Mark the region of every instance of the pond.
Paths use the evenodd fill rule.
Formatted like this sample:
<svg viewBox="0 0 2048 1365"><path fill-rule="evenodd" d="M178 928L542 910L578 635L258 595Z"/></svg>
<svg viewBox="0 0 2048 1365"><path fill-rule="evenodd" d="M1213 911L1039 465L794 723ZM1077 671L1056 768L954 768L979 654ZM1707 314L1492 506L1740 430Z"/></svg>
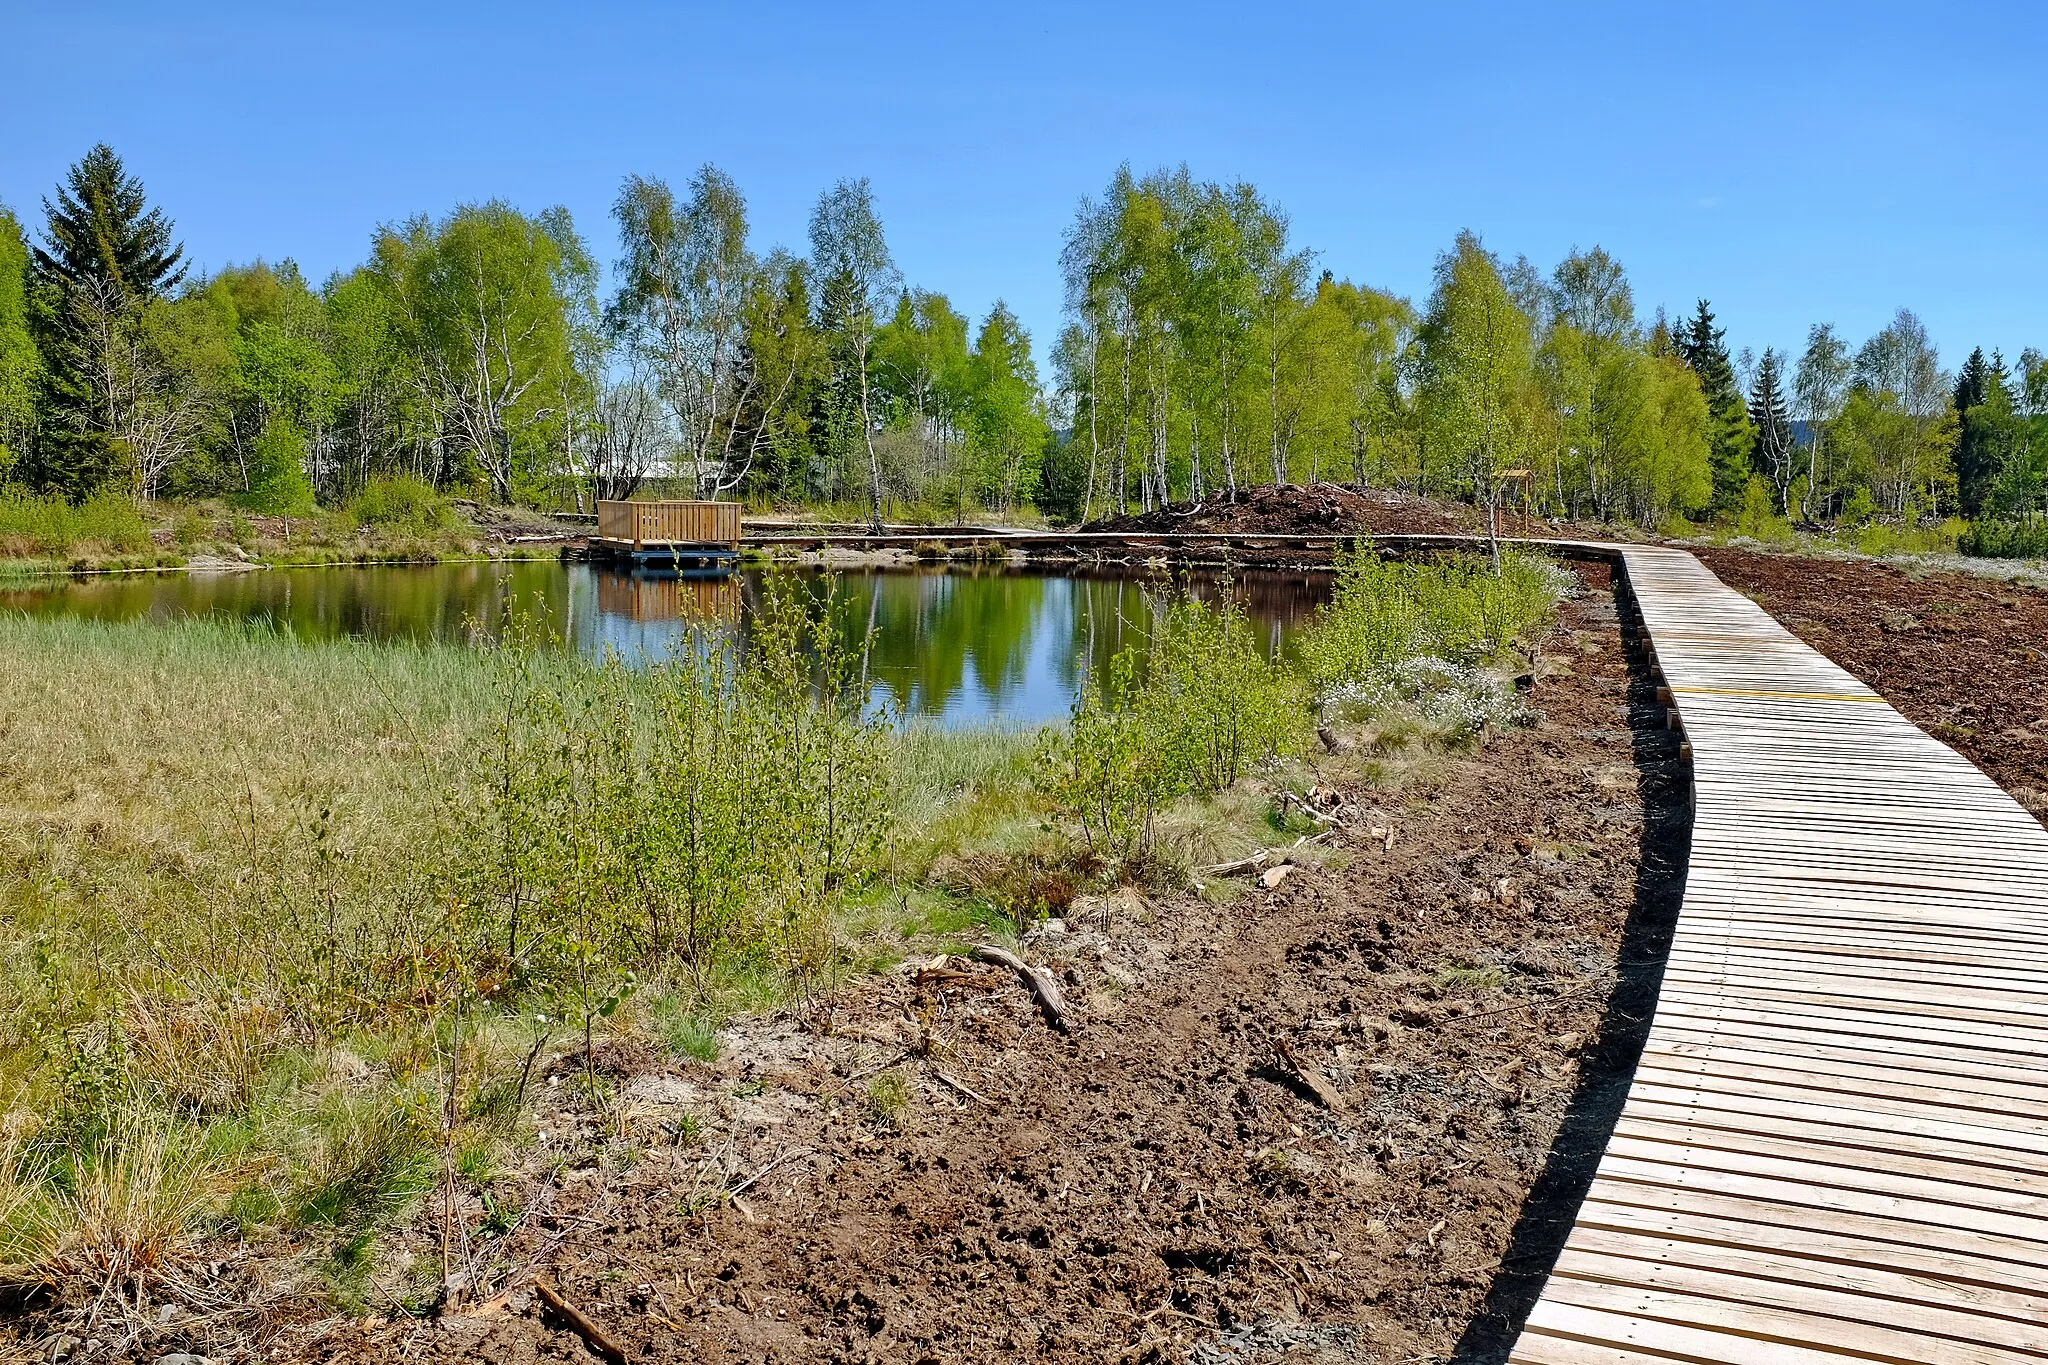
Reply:
<svg viewBox="0 0 2048 1365"><path fill-rule="evenodd" d="M126 574L64 579L0 589L0 610L112 620L216 617L275 625L308 640L353 637L456 642L499 631L514 613L540 617L559 638L592 658L613 651L630 661L662 657L706 629L745 636L750 611L765 589L760 570L709 578L634 573L580 563L521 561L408 566L283 568L219 574ZM1164 575L1073 574L1022 567L945 567L906 569L779 569L819 594L831 589L850 638L869 637L864 663L873 701L914 717L950 726L1036 724L1065 717L1083 680L1128 643L1144 644L1154 615L1180 581ZM1208 599L1233 590L1272 653L1283 654L1332 589L1325 574L1245 570L1227 584L1213 575L1191 574L1187 586Z"/></svg>

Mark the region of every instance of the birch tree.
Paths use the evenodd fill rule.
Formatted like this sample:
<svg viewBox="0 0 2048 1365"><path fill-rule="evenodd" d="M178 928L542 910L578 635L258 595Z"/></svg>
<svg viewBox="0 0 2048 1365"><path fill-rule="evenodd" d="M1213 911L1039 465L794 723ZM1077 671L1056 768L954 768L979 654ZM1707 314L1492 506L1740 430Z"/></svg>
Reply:
<svg viewBox="0 0 2048 1365"><path fill-rule="evenodd" d="M821 318L837 344L839 380L847 391L841 397L852 401L867 462L871 526L878 535L882 528L882 488L880 462L876 451L870 363L879 312L894 293L899 278L888 251L867 179L842 180L821 196L810 219L811 264L818 281Z"/></svg>
<svg viewBox="0 0 2048 1365"><path fill-rule="evenodd" d="M749 250L745 199L734 180L708 163L697 171L681 204L661 179L628 177L613 207L624 251L616 267L619 289L607 311L607 326L630 345L649 368L675 422L696 495L719 494L733 487L746 472L733 467L738 412L748 403L753 373L744 361L748 301L760 278L760 266Z"/></svg>
<svg viewBox="0 0 2048 1365"><path fill-rule="evenodd" d="M1476 500L1488 509L1490 529L1499 503L1499 472L1519 464L1525 449L1531 364L1529 319L1514 302L1494 260L1474 235L1466 231L1436 265L1436 285L1422 329L1421 402L1426 438L1460 466Z"/></svg>
<svg viewBox="0 0 2048 1365"><path fill-rule="evenodd" d="M522 456L541 460L564 412L564 394L573 391L574 345L570 300L593 286L595 270L563 209L529 218L501 201L460 207L438 224L423 216L378 231L371 266L392 300L394 332L414 362L413 379L440 435L475 460L495 500L510 502Z"/></svg>
<svg viewBox="0 0 2048 1365"><path fill-rule="evenodd" d="M1793 388L1794 409L1808 426L1806 487L1801 497L1801 519L1811 519L1828 471L1823 463L1831 424L1839 413L1851 370L1847 347L1829 324L1817 324L1808 331L1807 345L1795 368Z"/></svg>

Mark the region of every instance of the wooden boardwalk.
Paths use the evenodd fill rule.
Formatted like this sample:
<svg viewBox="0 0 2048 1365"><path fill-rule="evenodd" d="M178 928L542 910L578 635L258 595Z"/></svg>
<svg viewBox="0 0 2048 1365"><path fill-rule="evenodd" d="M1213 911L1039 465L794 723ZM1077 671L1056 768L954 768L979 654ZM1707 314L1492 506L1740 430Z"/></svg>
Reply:
<svg viewBox="0 0 2048 1365"><path fill-rule="evenodd" d="M1628 547L1623 557L1639 615L1692 747L1695 817L1683 907L1642 1061L1595 1180L1511 1359L1524 1365L2048 1361L2048 832L1979 772L1680 551Z"/></svg>

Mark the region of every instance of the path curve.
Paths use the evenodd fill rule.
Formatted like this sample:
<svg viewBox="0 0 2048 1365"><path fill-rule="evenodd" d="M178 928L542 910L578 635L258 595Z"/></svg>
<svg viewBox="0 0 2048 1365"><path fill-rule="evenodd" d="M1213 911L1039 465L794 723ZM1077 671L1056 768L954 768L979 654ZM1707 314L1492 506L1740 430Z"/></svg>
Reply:
<svg viewBox="0 0 2048 1365"><path fill-rule="evenodd" d="M1829 1365L1841 1362L2048 1362L2048 832L1985 776L1678 549L1622 549L1628 591L1692 750L1695 816L1684 899L1653 1023L1625 1105L1583 1206L1510 1359L1520 1365Z"/></svg>

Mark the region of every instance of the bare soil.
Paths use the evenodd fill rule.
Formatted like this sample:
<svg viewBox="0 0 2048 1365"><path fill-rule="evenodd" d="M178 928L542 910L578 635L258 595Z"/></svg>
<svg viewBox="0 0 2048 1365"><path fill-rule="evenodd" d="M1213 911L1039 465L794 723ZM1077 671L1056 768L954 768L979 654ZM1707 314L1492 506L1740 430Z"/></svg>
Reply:
<svg viewBox="0 0 2048 1365"><path fill-rule="evenodd" d="M1333 484L1320 483L1307 486L1255 486L1197 503L1177 504L1150 512L1102 519L1080 528L1085 531L1148 534L1181 533L1278 534L1471 534L1483 529L1483 512L1471 506L1440 502L1384 489L1357 490Z"/></svg>
<svg viewBox="0 0 2048 1365"><path fill-rule="evenodd" d="M2048 590L1956 573L1915 574L1880 563L1797 558L1735 550L1697 549L1693 552L1726 583L1751 596L1791 631L1884 696L1914 723L1962 754L2048 824Z"/></svg>
<svg viewBox="0 0 2048 1365"><path fill-rule="evenodd" d="M1687 825L1682 774L1643 679L1629 672L1603 567L1546 645L1533 697L1542 719L1436 764L1431 781L1344 793L1340 858L1229 899L1125 892L1075 902L1060 933L1037 933L1023 952L1061 977L1072 1032L1051 1029L1011 973L956 958L862 980L825 1007L733 1024L709 1065L624 1046L599 1051L618 1098L602 1118L577 1100L579 1057L564 1059L547 1088L515 1228L486 1238L474 1203L464 1207L475 1288L442 1314L301 1323L268 1342L269 1356L337 1361L592 1359L589 1337L538 1292L545 1285L628 1359L693 1362L1072 1361L1500 1361L1562 1239L1634 1068L1682 878ZM431 1209L402 1240L424 1267L439 1254Z"/></svg>

